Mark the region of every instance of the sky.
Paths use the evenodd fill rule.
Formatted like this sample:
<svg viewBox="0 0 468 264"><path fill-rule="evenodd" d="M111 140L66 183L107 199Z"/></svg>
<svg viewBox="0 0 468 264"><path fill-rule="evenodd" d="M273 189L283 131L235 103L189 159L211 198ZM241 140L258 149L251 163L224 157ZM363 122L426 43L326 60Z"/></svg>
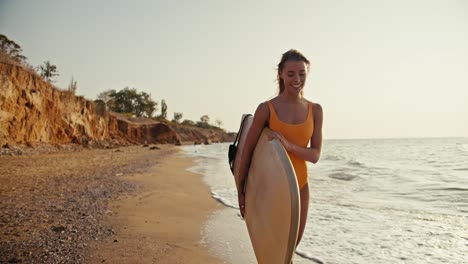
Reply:
<svg viewBox="0 0 468 264"><path fill-rule="evenodd" d="M273 98L277 94L276 69L282 54L292 48L299 49L312 63L305 89L305 98L322 105L324 113L323 134L325 139L367 138L468 137L468 1L464 0L370 0L238 1L211 0L189 1L50 1L0 0L0 33L17 42L31 65L37 66L48 60L57 67L60 75L56 80L57 87L66 88L72 77L78 82L77 94L93 100L103 91L128 87L149 93L155 101L165 100L168 107L168 117L172 119L174 111L183 113L183 119L198 121L202 115L209 115L212 124L219 119L226 130L237 132L242 114L253 113L260 103Z"/></svg>

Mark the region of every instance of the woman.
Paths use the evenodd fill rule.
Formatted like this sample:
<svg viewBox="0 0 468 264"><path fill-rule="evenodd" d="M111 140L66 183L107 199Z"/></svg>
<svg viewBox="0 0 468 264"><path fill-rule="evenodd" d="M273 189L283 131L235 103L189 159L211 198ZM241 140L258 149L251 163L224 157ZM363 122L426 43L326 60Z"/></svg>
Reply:
<svg viewBox="0 0 468 264"><path fill-rule="evenodd" d="M274 131L270 136L270 140L278 139L287 151L293 165L297 178L300 192L301 208L299 233L296 245L300 243L305 227L309 204L309 190L306 160L315 164L319 159L322 141L322 127L323 113L320 104L310 102L303 97L303 90L310 67L310 63L299 51L292 49L283 54L277 70L277 78L279 86L279 94L269 101L261 103L257 108L254 116L252 125L247 136L240 166L240 178L241 186L245 186L253 150L264 127L268 127ZM240 212L244 217L245 209L245 192L239 191L238 197ZM307 147L309 140L311 144Z"/></svg>

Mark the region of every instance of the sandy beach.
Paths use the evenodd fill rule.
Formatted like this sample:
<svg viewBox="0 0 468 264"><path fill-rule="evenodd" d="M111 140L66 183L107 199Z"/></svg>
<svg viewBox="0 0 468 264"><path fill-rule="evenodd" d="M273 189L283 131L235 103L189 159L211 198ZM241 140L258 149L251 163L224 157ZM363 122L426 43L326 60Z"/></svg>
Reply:
<svg viewBox="0 0 468 264"><path fill-rule="evenodd" d="M190 158L184 157L178 147L170 145L148 146L150 147L135 146L112 149L81 149L56 151L52 153L28 154L17 156L0 156L0 193L1 197L0 214L0 262L21 263L216 263L222 262L210 255L209 250L203 243L201 231L208 216L222 206L211 198L209 188L203 182L199 175L186 170L194 165Z"/></svg>

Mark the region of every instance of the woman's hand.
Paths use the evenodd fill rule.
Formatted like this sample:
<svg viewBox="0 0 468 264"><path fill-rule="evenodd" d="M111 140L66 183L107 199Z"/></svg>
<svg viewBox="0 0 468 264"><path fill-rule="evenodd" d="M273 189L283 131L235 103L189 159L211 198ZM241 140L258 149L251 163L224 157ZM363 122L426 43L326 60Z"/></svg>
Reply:
<svg viewBox="0 0 468 264"><path fill-rule="evenodd" d="M242 217L244 218L245 212L245 195L243 190L242 190L238 192L238 200L240 212Z"/></svg>
<svg viewBox="0 0 468 264"><path fill-rule="evenodd" d="M286 150L286 151L291 152L292 150L292 144L280 133L275 131L271 131L271 132L268 136L268 138L270 141L274 139L276 139L280 141L280 142Z"/></svg>

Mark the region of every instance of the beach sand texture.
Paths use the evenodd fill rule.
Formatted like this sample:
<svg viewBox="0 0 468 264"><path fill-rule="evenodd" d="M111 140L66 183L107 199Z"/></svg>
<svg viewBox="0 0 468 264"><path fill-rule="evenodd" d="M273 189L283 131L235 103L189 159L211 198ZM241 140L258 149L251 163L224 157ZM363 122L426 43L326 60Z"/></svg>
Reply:
<svg viewBox="0 0 468 264"><path fill-rule="evenodd" d="M184 157L178 147L167 145L158 145L159 149L153 149L137 146L126 147L115 149L84 149L9 157L0 155L0 214L0 262L73 263L217 263L221 262L209 254L208 249L202 242L201 232L203 224L210 213L222 206L210 198L209 188L203 182L200 176L186 170L193 164L190 158Z"/></svg>

